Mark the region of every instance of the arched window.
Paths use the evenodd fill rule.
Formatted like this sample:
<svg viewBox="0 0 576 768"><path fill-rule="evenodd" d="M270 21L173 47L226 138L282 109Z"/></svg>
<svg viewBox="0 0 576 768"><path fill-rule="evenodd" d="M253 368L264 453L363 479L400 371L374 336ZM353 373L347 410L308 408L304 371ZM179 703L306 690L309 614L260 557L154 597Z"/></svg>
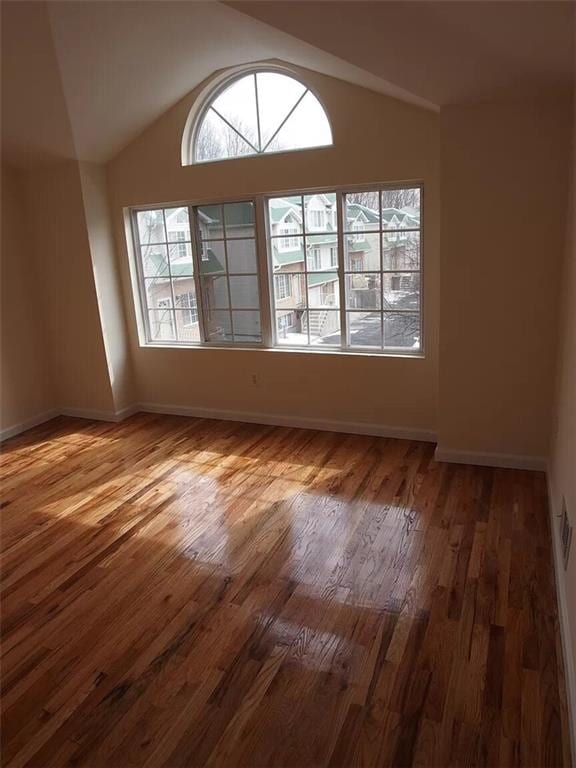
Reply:
<svg viewBox="0 0 576 768"><path fill-rule="evenodd" d="M184 163L189 164L330 145L332 144L332 133L326 113L318 99L307 86L294 77L277 71L267 70L241 74L226 82L212 94L199 113L197 120L193 117L191 129L187 129Z"/></svg>

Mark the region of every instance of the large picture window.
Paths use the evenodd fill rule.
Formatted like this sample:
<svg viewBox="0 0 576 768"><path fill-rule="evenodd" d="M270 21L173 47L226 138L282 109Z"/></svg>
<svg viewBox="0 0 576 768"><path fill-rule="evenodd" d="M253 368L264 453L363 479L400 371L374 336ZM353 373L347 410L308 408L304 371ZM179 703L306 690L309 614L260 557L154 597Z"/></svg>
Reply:
<svg viewBox="0 0 576 768"><path fill-rule="evenodd" d="M355 190L328 190L205 205L170 206L133 212L135 249L146 343L164 345L231 345L412 354L422 352L421 271L421 186L412 185Z"/></svg>

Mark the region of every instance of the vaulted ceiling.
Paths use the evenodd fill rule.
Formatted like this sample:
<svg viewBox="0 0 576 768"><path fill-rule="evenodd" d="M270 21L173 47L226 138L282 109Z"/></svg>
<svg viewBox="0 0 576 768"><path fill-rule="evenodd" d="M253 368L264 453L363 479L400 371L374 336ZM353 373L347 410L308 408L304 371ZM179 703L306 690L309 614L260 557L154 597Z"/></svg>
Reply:
<svg viewBox="0 0 576 768"><path fill-rule="evenodd" d="M573 74L573 2L403 2L336 2L309 0L235 3L143 0L65 2L54 0L47 2L2 2L2 145L5 160L22 166L64 157L103 162L112 157L159 116L213 72L229 66L274 58L315 70L430 109L438 109L441 105L490 95L499 87L526 82L543 86L568 81Z"/></svg>
<svg viewBox="0 0 576 768"><path fill-rule="evenodd" d="M498 90L519 86L546 87L574 82L575 3L568 0L495 0L436 0L346 1L331 3L320 0L239 0L228 5L340 57L374 75L385 77L404 89L440 106L491 97Z"/></svg>

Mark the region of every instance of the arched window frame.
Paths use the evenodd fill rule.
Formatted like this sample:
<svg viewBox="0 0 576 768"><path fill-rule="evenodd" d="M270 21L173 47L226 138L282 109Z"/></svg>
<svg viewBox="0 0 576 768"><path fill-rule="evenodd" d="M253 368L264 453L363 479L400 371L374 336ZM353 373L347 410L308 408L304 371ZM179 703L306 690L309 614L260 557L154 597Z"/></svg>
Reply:
<svg viewBox="0 0 576 768"><path fill-rule="evenodd" d="M181 152L181 166L199 165L243 158L248 159L260 156L273 155L296 152L301 152L333 146L334 142L334 133L329 113L322 99L314 88L297 73L289 67L274 65L263 65L259 66L249 65L229 69L212 78L208 84L203 88L189 112L182 135ZM215 100L231 85L236 81L248 75L255 75L259 73L276 73L285 75L297 81L317 99L324 113L330 129L331 143L291 149L273 150L265 153L261 153L209 160L198 161L195 157L196 140L206 114Z"/></svg>

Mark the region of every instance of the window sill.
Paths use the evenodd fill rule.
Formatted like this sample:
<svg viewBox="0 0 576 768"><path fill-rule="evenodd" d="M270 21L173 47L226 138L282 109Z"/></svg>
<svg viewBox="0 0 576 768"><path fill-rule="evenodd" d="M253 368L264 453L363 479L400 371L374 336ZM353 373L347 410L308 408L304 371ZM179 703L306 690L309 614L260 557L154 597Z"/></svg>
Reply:
<svg viewBox="0 0 576 768"><path fill-rule="evenodd" d="M426 356L423 351L414 352L384 351L368 350L364 351L349 349L323 349L291 347L236 346L199 344L139 343L140 349L158 349L208 351L218 350L223 351L292 354L343 356L348 357L368 357L381 358L408 359L425 360Z"/></svg>

